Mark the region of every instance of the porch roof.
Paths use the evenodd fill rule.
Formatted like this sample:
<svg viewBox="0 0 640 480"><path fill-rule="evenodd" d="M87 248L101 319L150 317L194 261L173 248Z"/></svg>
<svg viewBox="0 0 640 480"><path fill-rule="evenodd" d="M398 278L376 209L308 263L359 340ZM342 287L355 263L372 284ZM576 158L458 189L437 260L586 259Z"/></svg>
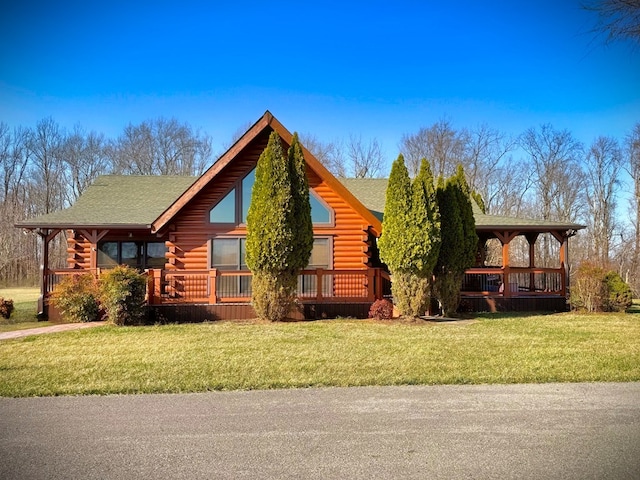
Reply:
<svg viewBox="0 0 640 480"><path fill-rule="evenodd" d="M16 227L27 228L145 228L151 228L152 223L198 178L187 176L163 176L105 175L98 177L95 181L70 208L26 220L16 224Z"/></svg>
<svg viewBox="0 0 640 480"><path fill-rule="evenodd" d="M568 222L548 221L526 218L484 214L473 201L474 215L476 226L476 230L480 232L484 231L489 232L497 230L514 230L526 232L572 231L583 229L584 225ZM376 217L382 221L383 217L388 179L339 179Z"/></svg>

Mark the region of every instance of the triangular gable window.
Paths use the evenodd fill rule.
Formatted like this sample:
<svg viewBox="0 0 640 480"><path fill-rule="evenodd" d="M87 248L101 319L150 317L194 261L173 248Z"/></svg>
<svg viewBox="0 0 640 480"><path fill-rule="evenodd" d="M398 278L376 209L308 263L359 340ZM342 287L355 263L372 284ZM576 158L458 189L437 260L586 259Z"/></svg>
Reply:
<svg viewBox="0 0 640 480"><path fill-rule="evenodd" d="M209 219L210 223L223 224L246 224L247 216L252 194L252 190L255 180L255 169L252 169L242 180L238 181L232 189L209 211ZM334 218L332 209L310 188L309 193L312 221L313 225L328 226L333 225Z"/></svg>
<svg viewBox="0 0 640 480"><path fill-rule="evenodd" d="M313 225L333 225L333 212L331 208L310 188L310 193L309 197L310 201L312 221Z"/></svg>
<svg viewBox="0 0 640 480"><path fill-rule="evenodd" d="M226 196L221 199L210 211L209 216L209 221L212 223L222 223L231 224L236 222L236 196L235 187L232 190L228 192Z"/></svg>

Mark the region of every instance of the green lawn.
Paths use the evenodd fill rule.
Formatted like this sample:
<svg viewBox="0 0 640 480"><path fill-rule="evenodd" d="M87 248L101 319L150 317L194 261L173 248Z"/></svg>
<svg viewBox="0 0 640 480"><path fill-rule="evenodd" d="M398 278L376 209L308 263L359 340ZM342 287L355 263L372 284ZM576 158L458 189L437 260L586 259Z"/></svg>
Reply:
<svg viewBox="0 0 640 480"><path fill-rule="evenodd" d="M417 322L413 323L346 320L266 324L228 322L140 327L121 327L107 326L72 332L34 336L0 342L0 396L19 396L176 392L195 392L215 390L290 388L323 386L571 382L596 381L640 381L640 314L578 315L577 314L510 316L483 315L472 321L456 322Z"/></svg>
<svg viewBox="0 0 640 480"><path fill-rule="evenodd" d="M35 288L2 288L0 291L0 297L13 300L14 304L14 310L9 319L0 318L0 332L12 331L45 326L51 324L48 322L39 322L36 317L37 309L37 300L39 296L39 289Z"/></svg>

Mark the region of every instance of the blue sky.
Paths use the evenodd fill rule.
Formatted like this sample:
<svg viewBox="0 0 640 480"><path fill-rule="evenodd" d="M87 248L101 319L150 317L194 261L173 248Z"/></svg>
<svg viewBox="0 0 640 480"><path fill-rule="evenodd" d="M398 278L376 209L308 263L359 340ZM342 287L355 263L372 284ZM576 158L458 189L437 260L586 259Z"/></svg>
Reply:
<svg viewBox="0 0 640 480"><path fill-rule="evenodd" d="M474 127L482 123L515 135L530 127L546 123L571 130L578 139L588 144L598 135L611 135L621 139L640 119L640 48L623 43L606 46L589 32L594 22L593 14L580 9L580 0L496 1L420 1L229 2L162 2L33 2L4 2L0 10L0 120L11 125L32 126L47 115L69 129L75 124L116 137L126 125L161 116L177 118L211 134L218 152L236 131L270 110L289 130L312 134L324 142L359 134L363 139L378 138L390 162L396 157L401 136L446 117L457 127Z"/></svg>

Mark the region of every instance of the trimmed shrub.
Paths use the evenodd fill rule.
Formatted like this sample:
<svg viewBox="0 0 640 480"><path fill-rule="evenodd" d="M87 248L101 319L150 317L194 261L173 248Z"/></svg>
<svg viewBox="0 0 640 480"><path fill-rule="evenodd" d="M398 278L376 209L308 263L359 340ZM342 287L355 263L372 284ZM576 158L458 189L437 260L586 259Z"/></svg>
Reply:
<svg viewBox="0 0 640 480"><path fill-rule="evenodd" d="M13 300L9 299L5 299L2 297L0 297L0 317L2 317L6 319L9 319L14 308Z"/></svg>
<svg viewBox="0 0 640 480"><path fill-rule="evenodd" d="M100 299L108 320L116 325L138 325L143 324L146 317L145 299L148 277L134 269L124 265L120 265L101 274L100 279Z"/></svg>
<svg viewBox="0 0 640 480"><path fill-rule="evenodd" d="M583 310L587 312L610 311L623 312L631 306L633 296L629 285L624 282L617 272L613 271L607 272L602 268L588 262L584 262L578 268L572 281L571 294L571 304L574 309Z"/></svg>
<svg viewBox="0 0 640 480"><path fill-rule="evenodd" d="M65 276L59 284L55 287L51 297L51 302L59 311L63 320L71 322L89 322L99 320L101 315L99 299L99 289L95 278L90 274L78 274L74 275Z"/></svg>
<svg viewBox="0 0 640 480"><path fill-rule="evenodd" d="M369 312L369 318L380 320L387 320L393 318L393 304L389 300L383 299L379 299L374 302L371 306Z"/></svg>
<svg viewBox="0 0 640 480"><path fill-rule="evenodd" d="M604 283L605 272L602 268L588 262L583 262L577 269L572 279L570 297L572 308L588 312L594 312L602 310L602 306L607 293Z"/></svg>
<svg viewBox="0 0 640 480"><path fill-rule="evenodd" d="M618 273L614 271L609 271L604 278L604 282L608 295L605 301L604 309L608 311L625 312L632 304L633 296L632 291L628 284L624 282Z"/></svg>

